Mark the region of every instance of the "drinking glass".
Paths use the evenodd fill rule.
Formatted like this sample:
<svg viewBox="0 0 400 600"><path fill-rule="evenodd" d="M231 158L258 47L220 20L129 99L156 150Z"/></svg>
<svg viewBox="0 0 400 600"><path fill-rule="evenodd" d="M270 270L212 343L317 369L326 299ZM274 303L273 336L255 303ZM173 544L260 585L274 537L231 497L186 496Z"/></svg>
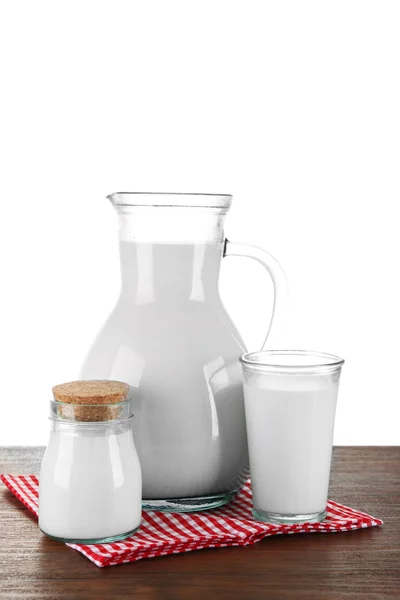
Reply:
<svg viewBox="0 0 400 600"><path fill-rule="evenodd" d="M241 360L244 373L244 391L246 422L253 495L253 515L255 519L267 522L286 523L318 522L325 518L328 491L335 415L340 375L344 360L334 355L325 353L293 350L270 350L245 354Z"/></svg>

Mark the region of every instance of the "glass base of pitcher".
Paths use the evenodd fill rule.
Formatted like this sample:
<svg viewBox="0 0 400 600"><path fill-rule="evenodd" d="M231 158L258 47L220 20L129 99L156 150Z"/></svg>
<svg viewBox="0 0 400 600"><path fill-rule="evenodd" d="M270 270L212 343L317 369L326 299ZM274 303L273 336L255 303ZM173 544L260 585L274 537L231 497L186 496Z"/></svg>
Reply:
<svg viewBox="0 0 400 600"><path fill-rule="evenodd" d="M142 506L144 510L151 510L167 512L198 512L217 508L226 504L232 500L237 494L239 490L235 490L230 492L208 496L170 499L156 499L142 500Z"/></svg>

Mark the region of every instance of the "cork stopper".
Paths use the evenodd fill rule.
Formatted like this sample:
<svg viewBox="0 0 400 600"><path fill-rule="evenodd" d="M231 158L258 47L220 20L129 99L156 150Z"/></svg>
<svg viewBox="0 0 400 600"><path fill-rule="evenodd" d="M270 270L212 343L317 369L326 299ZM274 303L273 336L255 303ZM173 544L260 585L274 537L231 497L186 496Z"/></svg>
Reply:
<svg viewBox="0 0 400 600"><path fill-rule="evenodd" d="M130 388L129 384L117 381L101 380L83 380L65 383L57 385L52 388L54 399L58 402L62 404L57 407L58 416L63 419L68 419L78 421L105 421L118 419L120 415L120 410L119 403L126 401Z"/></svg>

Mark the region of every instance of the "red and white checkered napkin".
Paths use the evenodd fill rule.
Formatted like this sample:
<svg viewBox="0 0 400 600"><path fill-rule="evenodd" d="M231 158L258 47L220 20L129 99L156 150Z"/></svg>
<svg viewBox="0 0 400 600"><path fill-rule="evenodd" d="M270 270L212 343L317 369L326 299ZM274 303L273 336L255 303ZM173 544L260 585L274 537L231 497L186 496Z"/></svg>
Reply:
<svg viewBox="0 0 400 600"><path fill-rule="evenodd" d="M332 501L328 501L328 516L323 523L295 525L279 525L257 522L252 519L251 486L249 480L233 502L213 511L193 513L165 513L158 511L143 511L141 527L135 535L120 542L94 545L66 544L82 553L99 567L107 566L136 561L142 559L209 548L233 546L243 546L253 544L268 536L282 534L318 532L334 532L365 528L384 524L381 520ZM38 478L32 475L24 476L0 475L0 478L15 496L34 514L38 516Z"/></svg>

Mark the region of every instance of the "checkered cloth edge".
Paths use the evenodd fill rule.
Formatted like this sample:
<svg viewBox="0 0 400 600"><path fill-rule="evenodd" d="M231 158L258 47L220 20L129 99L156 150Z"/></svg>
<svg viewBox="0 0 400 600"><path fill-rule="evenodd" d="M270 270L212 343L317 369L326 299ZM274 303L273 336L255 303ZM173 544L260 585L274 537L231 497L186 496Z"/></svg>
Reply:
<svg viewBox="0 0 400 600"><path fill-rule="evenodd" d="M257 522L253 520L251 512L251 485L249 480L235 499L229 504L212 511L193 513L165 513L158 511L143 511L141 527L135 535L119 542L93 545L71 544L67 545L83 554L98 566L102 567L137 561L141 559L181 553L199 549L233 546L244 546L253 544L268 536L284 534L319 532L340 532L382 525L382 521L367 514L329 500L327 508L327 519L322 523L294 525L280 525ZM0 475L0 478L18 500L38 517L38 478L32 475L23 476L7 475Z"/></svg>

